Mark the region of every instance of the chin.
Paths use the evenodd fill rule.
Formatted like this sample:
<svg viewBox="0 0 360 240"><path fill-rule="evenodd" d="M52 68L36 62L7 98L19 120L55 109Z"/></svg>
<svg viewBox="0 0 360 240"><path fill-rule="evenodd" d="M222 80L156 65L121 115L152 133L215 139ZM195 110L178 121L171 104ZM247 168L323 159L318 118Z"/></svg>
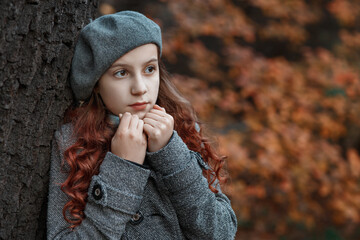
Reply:
<svg viewBox="0 0 360 240"><path fill-rule="evenodd" d="M136 114L139 118L140 119L144 119L145 116L147 112L139 112L141 113L136 113Z"/></svg>

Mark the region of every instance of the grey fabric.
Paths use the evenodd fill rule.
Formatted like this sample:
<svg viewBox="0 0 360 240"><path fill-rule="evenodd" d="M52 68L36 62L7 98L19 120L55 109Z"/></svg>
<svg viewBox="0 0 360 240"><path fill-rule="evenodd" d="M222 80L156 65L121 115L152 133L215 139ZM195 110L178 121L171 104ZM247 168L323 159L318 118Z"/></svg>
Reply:
<svg viewBox="0 0 360 240"><path fill-rule="evenodd" d="M162 47L161 30L157 24L142 14L134 11L123 11L113 14L105 15L96 19L83 28L80 33L76 46L72 62L70 77L70 84L77 100L86 100L90 95L96 83L106 70L119 58L131 50L144 44L153 43L157 45L161 54Z"/></svg>
<svg viewBox="0 0 360 240"><path fill-rule="evenodd" d="M200 154L189 150L175 130L167 146L154 153L147 153L146 159L151 169L142 168L108 152L100 168L99 174L92 177L91 183L88 191L89 195L85 209L86 218L73 232L68 228L69 224L63 219L62 210L68 198L61 190L59 184L66 180L66 175L60 170L64 150L74 143L74 139L71 139L72 127L69 123L56 132L52 150L48 204L47 231L47 239L155 239L159 240L182 239L222 239L234 239L237 226L236 217L231 207L229 199L220 191L216 194L209 190L207 181L203 176L201 167L205 164ZM101 194L94 194L100 189Z"/></svg>

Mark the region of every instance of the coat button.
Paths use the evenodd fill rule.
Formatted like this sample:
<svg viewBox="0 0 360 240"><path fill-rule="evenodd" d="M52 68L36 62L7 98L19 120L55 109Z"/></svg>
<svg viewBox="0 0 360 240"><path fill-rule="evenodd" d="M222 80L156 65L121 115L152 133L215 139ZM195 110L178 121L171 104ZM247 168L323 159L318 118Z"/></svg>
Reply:
<svg viewBox="0 0 360 240"><path fill-rule="evenodd" d="M136 225L140 223L143 219L143 216L141 212L139 210L137 213L133 215L131 220L130 221L131 224Z"/></svg>
<svg viewBox="0 0 360 240"><path fill-rule="evenodd" d="M102 185L96 184L93 187L92 194L95 200L99 200L101 199L103 195L103 192L101 186Z"/></svg>

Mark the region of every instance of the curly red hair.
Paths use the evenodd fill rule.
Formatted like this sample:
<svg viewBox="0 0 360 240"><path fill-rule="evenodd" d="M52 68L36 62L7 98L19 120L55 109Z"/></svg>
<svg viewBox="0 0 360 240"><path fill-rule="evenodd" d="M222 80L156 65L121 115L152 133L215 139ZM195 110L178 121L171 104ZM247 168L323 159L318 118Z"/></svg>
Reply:
<svg viewBox="0 0 360 240"><path fill-rule="evenodd" d="M88 189L92 176L98 174L100 166L106 154L110 149L111 139L115 131L106 116L107 112L105 107L101 99L94 91L89 100L80 106L71 106L65 114L65 123L71 122L74 127L74 135L77 141L64 152L64 158L68 166L68 177L61 186L62 191L68 195L70 199L65 205L63 209L63 213L65 220L71 224L70 228L74 228L79 225L85 217L84 211L88 195L87 194ZM225 177L221 174L225 157L220 157L214 150L209 141L209 139L203 136L203 129L197 118L194 110L190 103L184 98L180 94L170 80L169 75L160 61L160 84L157 104L165 108L167 113L173 116L174 120L174 128L190 150L200 153L204 160L211 167L207 170L203 169L203 174L207 178L210 190L216 193L218 192L214 184L217 178L220 184L225 181ZM200 127L199 133L195 127L196 121Z"/></svg>

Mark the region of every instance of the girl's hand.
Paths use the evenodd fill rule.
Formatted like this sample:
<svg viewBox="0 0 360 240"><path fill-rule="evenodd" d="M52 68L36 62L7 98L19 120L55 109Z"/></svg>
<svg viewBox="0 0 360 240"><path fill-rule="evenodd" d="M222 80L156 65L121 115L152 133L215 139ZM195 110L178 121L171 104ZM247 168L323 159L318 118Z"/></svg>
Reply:
<svg viewBox="0 0 360 240"><path fill-rule="evenodd" d="M157 105L154 105L154 108L147 113L144 118L144 130L148 138L147 147L149 152L155 152L159 150L165 146L168 142L173 134L174 124L174 120L172 116L166 113L165 109Z"/></svg>
<svg viewBox="0 0 360 240"><path fill-rule="evenodd" d="M139 119L137 115L132 115L127 112L123 116L120 113L120 123L118 128L112 139L111 144L111 152L116 155L124 159L141 164L143 164L145 157L147 145L147 141L146 136L143 131L144 124L143 120Z"/></svg>

